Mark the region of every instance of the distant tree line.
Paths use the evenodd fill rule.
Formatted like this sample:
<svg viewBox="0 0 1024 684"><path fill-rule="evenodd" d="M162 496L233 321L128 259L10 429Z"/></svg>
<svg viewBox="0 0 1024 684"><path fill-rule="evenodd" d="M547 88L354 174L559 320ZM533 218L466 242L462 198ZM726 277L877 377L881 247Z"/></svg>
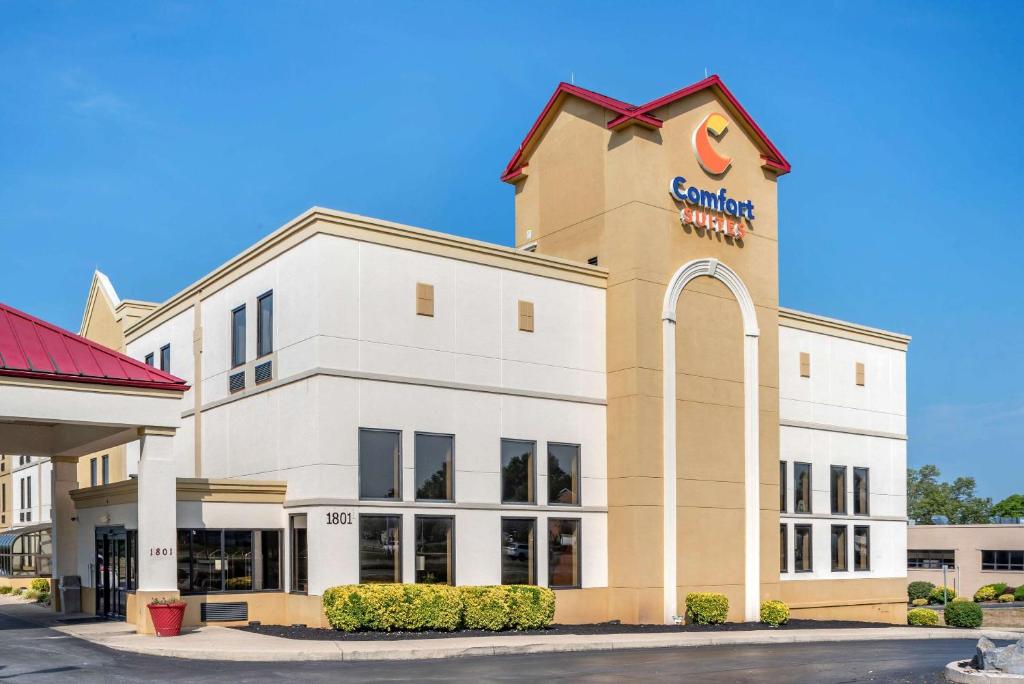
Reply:
<svg viewBox="0 0 1024 684"><path fill-rule="evenodd" d="M940 480L941 472L936 465L924 465L918 469L907 469L907 494L908 518L915 523L922 525L935 524L937 519L944 519L951 524L988 524L993 517L1024 518L1024 495L1014 494L995 504L990 499L977 496L975 492L976 484L974 477L958 477L951 483Z"/></svg>

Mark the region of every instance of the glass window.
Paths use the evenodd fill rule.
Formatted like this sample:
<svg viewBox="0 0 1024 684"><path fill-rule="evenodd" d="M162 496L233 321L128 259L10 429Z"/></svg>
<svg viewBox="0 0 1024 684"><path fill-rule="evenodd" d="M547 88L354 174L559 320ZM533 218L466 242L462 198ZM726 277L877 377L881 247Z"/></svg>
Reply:
<svg viewBox="0 0 1024 684"><path fill-rule="evenodd" d="M169 343L160 348L160 370L170 372L170 358L171 348Z"/></svg>
<svg viewBox="0 0 1024 684"><path fill-rule="evenodd" d="M261 357L273 351L273 292L271 291L260 296L257 300L257 357Z"/></svg>
<svg viewBox="0 0 1024 684"><path fill-rule="evenodd" d="M867 526L854 526L854 569L857 571L870 571L870 528Z"/></svg>
<svg viewBox="0 0 1024 684"><path fill-rule="evenodd" d="M848 559L847 526L843 525L833 525L831 528L831 565L832 571L846 571L848 568Z"/></svg>
<svg viewBox="0 0 1024 684"><path fill-rule="evenodd" d="M97 458L90 458L90 486L96 486L98 482L97 477Z"/></svg>
<svg viewBox="0 0 1024 684"><path fill-rule="evenodd" d="M145 363L150 366L155 366L155 353L149 353L145 355L144 360Z"/></svg>
<svg viewBox="0 0 1024 684"><path fill-rule="evenodd" d="M359 583L402 583L401 552L401 535L402 519L400 515L359 515L360 530L359 553Z"/></svg>
<svg viewBox="0 0 1024 684"><path fill-rule="evenodd" d="M454 530L454 517L416 516L415 521L416 565L415 580L418 583L455 585Z"/></svg>
<svg viewBox="0 0 1024 684"><path fill-rule="evenodd" d="M178 529L177 534L177 582L180 593L209 593L227 591L247 591L271 589L279 589L280 530L263 531L208 529ZM272 566L278 569L269 572L264 569ZM256 574L257 567L263 570Z"/></svg>
<svg viewBox="0 0 1024 684"><path fill-rule="evenodd" d="M944 566L951 568L955 566L955 554L954 550L926 550L908 549L907 554L907 565L908 569L940 569Z"/></svg>
<svg viewBox="0 0 1024 684"><path fill-rule="evenodd" d="M265 590L281 590L281 530L261 530L258 537L259 545L257 556L259 560L256 586L260 586Z"/></svg>
<svg viewBox="0 0 1024 684"><path fill-rule="evenodd" d="M811 572L813 569L812 556L812 533L810 525L794 525L794 568L795 572Z"/></svg>
<svg viewBox="0 0 1024 684"><path fill-rule="evenodd" d="M360 429L359 438L359 465L360 499L401 499L400 475L401 471L401 433L396 431L365 429Z"/></svg>
<svg viewBox="0 0 1024 684"><path fill-rule="evenodd" d="M417 433L415 437L415 455L416 500L454 501L453 490L453 437L449 435L441 435Z"/></svg>
<svg viewBox="0 0 1024 684"><path fill-rule="evenodd" d="M502 551L501 584L517 584L532 585L536 584L536 559L535 555L536 545L536 519L518 518L502 518Z"/></svg>
<svg viewBox="0 0 1024 684"><path fill-rule="evenodd" d="M1024 551L1016 550L982 550L982 570L1024 571Z"/></svg>
<svg viewBox="0 0 1024 684"><path fill-rule="evenodd" d="M807 463L799 463L794 463L794 513L812 513L811 500L811 465Z"/></svg>
<svg viewBox="0 0 1024 684"><path fill-rule="evenodd" d="M579 505L580 501L579 493L580 483L580 449L579 445L548 443L548 502L552 504Z"/></svg>
<svg viewBox="0 0 1024 684"><path fill-rule="evenodd" d="M224 530L223 550L225 571L224 576L224 588L229 591L248 591L253 589L253 535L251 531Z"/></svg>
<svg viewBox="0 0 1024 684"><path fill-rule="evenodd" d="M535 454L536 446L534 442L504 439L501 442L502 488L502 503L535 503L534 487L535 475Z"/></svg>
<svg viewBox="0 0 1024 684"><path fill-rule="evenodd" d="M780 461L780 483L779 487L780 499L780 512L787 512L787 463L784 461Z"/></svg>
<svg viewBox="0 0 1024 684"><path fill-rule="evenodd" d="M830 489L831 509L832 515L845 515L847 512L847 470L846 466L831 466L830 477Z"/></svg>
<svg viewBox="0 0 1024 684"><path fill-rule="evenodd" d="M290 516L291 556L291 591L305 594L308 590L308 553L307 514L299 514Z"/></svg>
<svg viewBox="0 0 1024 684"><path fill-rule="evenodd" d="M854 492L854 515L869 515L869 472L867 468L854 468L853 480Z"/></svg>
<svg viewBox="0 0 1024 684"><path fill-rule="evenodd" d="M576 519L553 519L548 519L549 543L549 577L548 586L554 588L575 588L580 586L580 521Z"/></svg>
<svg viewBox="0 0 1024 684"><path fill-rule="evenodd" d="M101 470L102 476L102 482L104 485L109 484L110 480L109 463L109 455L103 455L101 458L101 462L102 466Z"/></svg>
<svg viewBox="0 0 1024 684"><path fill-rule="evenodd" d="M788 529L786 524L780 524L780 571L784 573L788 571Z"/></svg>
<svg viewBox="0 0 1024 684"><path fill-rule="evenodd" d="M245 304L231 311L231 360L232 368L245 364L245 351L246 343L245 339L246 327L246 315Z"/></svg>

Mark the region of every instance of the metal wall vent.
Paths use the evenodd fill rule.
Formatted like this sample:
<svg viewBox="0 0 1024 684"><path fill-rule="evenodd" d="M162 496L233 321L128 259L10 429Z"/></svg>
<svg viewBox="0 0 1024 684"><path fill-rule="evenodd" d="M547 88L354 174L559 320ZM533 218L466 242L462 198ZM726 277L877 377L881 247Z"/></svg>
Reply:
<svg viewBox="0 0 1024 684"><path fill-rule="evenodd" d="M254 366L254 381L256 385L273 379L273 364L272 359Z"/></svg>
<svg viewBox="0 0 1024 684"><path fill-rule="evenodd" d="M208 603L205 602L201 604L201 621L205 622L226 621L244 621L248 620L248 602Z"/></svg>
<svg viewBox="0 0 1024 684"><path fill-rule="evenodd" d="M244 371L242 371L231 375L230 374L228 379L229 389L230 392L236 392L245 388L245 375Z"/></svg>

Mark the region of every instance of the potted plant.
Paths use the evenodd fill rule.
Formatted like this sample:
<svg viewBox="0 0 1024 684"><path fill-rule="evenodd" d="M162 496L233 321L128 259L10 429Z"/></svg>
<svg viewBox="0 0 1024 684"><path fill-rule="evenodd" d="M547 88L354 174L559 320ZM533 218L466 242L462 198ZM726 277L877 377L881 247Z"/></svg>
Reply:
<svg viewBox="0 0 1024 684"><path fill-rule="evenodd" d="M175 598L155 598L147 604L157 636L179 636L186 606L185 602Z"/></svg>

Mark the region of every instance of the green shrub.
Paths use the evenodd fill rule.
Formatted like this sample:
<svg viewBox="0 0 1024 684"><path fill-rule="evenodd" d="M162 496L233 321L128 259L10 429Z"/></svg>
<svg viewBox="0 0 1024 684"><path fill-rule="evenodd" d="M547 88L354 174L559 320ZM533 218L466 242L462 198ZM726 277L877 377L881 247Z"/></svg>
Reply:
<svg viewBox="0 0 1024 684"><path fill-rule="evenodd" d="M38 600L40 593L33 589L28 589L21 595L25 598L29 600Z"/></svg>
<svg viewBox="0 0 1024 684"><path fill-rule="evenodd" d="M922 598L927 599L935 585L933 583L925 581L916 581L909 583L907 588L908 598L911 602Z"/></svg>
<svg viewBox="0 0 1024 684"><path fill-rule="evenodd" d="M1024 601L1024 584L1015 590L1014 594L1015 600L1020 601Z"/></svg>
<svg viewBox="0 0 1024 684"><path fill-rule="evenodd" d="M555 610L555 596L552 590L540 587L520 585L508 585L505 589L509 611L509 628L517 630L546 628L553 621Z"/></svg>
<svg viewBox="0 0 1024 684"><path fill-rule="evenodd" d="M1001 595L1006 592L1007 585L1001 582L996 583L987 586L991 586L994 590L996 595L997 596Z"/></svg>
<svg viewBox="0 0 1024 684"><path fill-rule="evenodd" d="M945 595L947 601L950 601L957 596L956 592L950 587L945 587L940 585L933 588L930 593L929 598L932 603L943 603Z"/></svg>
<svg viewBox="0 0 1024 684"><path fill-rule="evenodd" d="M993 585L986 585L979 588L974 595L974 601L977 602L991 601L997 599L997 594Z"/></svg>
<svg viewBox="0 0 1024 684"><path fill-rule="evenodd" d="M974 628L981 627L983 620L983 612L980 606L972 602L951 602L946 605L944 612L945 621L947 626L955 627Z"/></svg>
<svg viewBox="0 0 1024 684"><path fill-rule="evenodd" d="M782 601L778 600L766 600L761 603L760 612L760 621L773 627L777 627L785 624L789 621L790 611L788 605Z"/></svg>
<svg viewBox="0 0 1024 684"><path fill-rule="evenodd" d="M971 602L971 599L967 597L961 596L956 596L958 597L953 598L951 602Z"/></svg>
<svg viewBox="0 0 1024 684"><path fill-rule="evenodd" d="M1014 601L1014 596L1011 594L1004 594L999 596L998 601L1005 603L1009 603Z"/></svg>
<svg viewBox="0 0 1024 684"><path fill-rule="evenodd" d="M913 626L937 626L940 622L936 611L926 608L914 608L907 612L907 624Z"/></svg>
<svg viewBox="0 0 1024 684"><path fill-rule="evenodd" d="M30 586L31 589L39 593L49 593L50 589L50 581L43 578L36 578L31 581Z"/></svg>
<svg viewBox="0 0 1024 684"><path fill-rule="evenodd" d="M729 604L728 598L724 594L708 592L687 593L686 600L686 617L688 623L703 624L722 624L727 620Z"/></svg>
<svg viewBox="0 0 1024 684"><path fill-rule="evenodd" d="M8 586L0 586L0 595L6 595L11 594L13 590L12 587Z"/></svg>
<svg viewBox="0 0 1024 684"><path fill-rule="evenodd" d="M502 586L462 587L462 595L464 610L463 622L466 629L490 630L494 631L503 629L509 623L509 611L506 599L506 592Z"/></svg>
<svg viewBox="0 0 1024 684"><path fill-rule="evenodd" d="M927 598L918 598L911 601L912 606L917 607L926 606L929 602Z"/></svg>

